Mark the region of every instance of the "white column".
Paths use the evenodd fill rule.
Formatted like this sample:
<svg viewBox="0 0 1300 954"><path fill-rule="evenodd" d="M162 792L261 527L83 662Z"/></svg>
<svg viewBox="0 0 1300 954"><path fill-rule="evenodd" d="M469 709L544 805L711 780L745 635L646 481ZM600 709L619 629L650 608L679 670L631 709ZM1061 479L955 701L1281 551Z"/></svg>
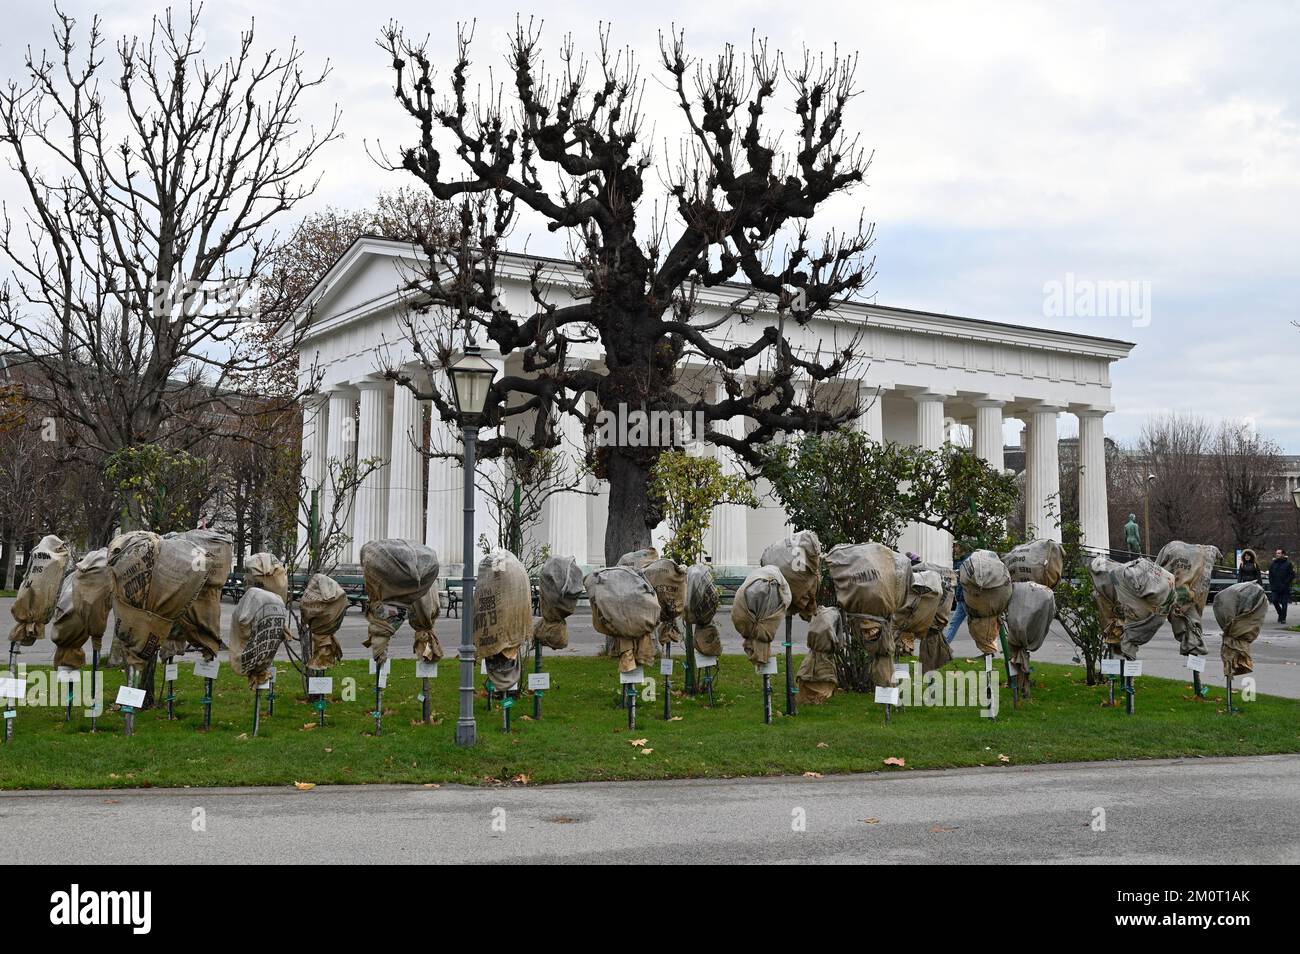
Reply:
<svg viewBox="0 0 1300 954"><path fill-rule="evenodd" d="M853 422L854 429L865 434L871 441L882 444L884 439L883 416L883 403L885 394L889 389L889 385L877 385L859 382L857 394L858 404L863 407L863 413Z"/></svg>
<svg viewBox="0 0 1300 954"><path fill-rule="evenodd" d="M1036 537L1061 541L1057 420L1061 408L1048 405L1036 405L1030 411L1032 422L1026 458L1030 469L1032 494L1027 502L1027 529L1032 528Z"/></svg>
<svg viewBox="0 0 1300 954"><path fill-rule="evenodd" d="M428 461L428 493L426 517L426 543L436 549L444 569L443 576L458 578L463 569L463 470L458 457L431 457ZM456 426L444 420L430 401L430 450L434 453L463 454L463 446ZM450 387L441 371L436 376L437 389L450 400Z"/></svg>
<svg viewBox="0 0 1300 954"><path fill-rule="evenodd" d="M1033 457L1033 427L1034 417L1032 413L1027 413L1019 418L1024 425L1020 438L1020 445L1023 453L1024 467L1023 495L1026 533L1030 532L1030 528L1041 523L1041 513L1036 508L1037 493L1034 485L1035 469Z"/></svg>
<svg viewBox="0 0 1300 954"><path fill-rule="evenodd" d="M991 398L980 398L972 402L976 410L976 417L974 431L974 454L995 470L1000 471L1004 470L1003 433L1003 400Z"/></svg>
<svg viewBox="0 0 1300 954"><path fill-rule="evenodd" d="M745 506L731 504L723 504L713 508L708 547L714 567L743 569L748 563L748 519ZM744 418L736 417L729 420L712 422L711 426L719 432L738 437L743 434ZM725 474L737 474L740 469L731 451L720 447L713 448ZM726 400L725 389L719 384L714 386L714 401Z"/></svg>
<svg viewBox="0 0 1300 954"><path fill-rule="evenodd" d="M928 391L912 392L912 396L917 403L917 445L926 450L938 450L942 447L944 438L944 394ZM920 556L923 561L951 567L952 551L951 535L945 531L923 524L920 528Z"/></svg>
<svg viewBox="0 0 1300 954"><path fill-rule="evenodd" d="M420 451L423 439L423 410L419 401L408 387L397 383L394 390L388 494L388 536L418 543L424 540L422 505L424 463Z"/></svg>
<svg viewBox="0 0 1300 954"><path fill-rule="evenodd" d="M328 440L328 394L314 394L306 397L303 402L302 445L302 464L305 497L299 515L298 549L303 552L307 543L313 491L322 491L327 475ZM323 508L323 498L318 498L318 507Z"/></svg>
<svg viewBox="0 0 1300 954"><path fill-rule="evenodd" d="M388 480L389 467L385 447L391 435L388 399L393 382L375 379L364 379L355 383L360 393L360 406L357 439L358 468L364 472L368 462L378 465L363 477L357 490L354 523L354 551L358 554L365 543L386 538L387 532L384 493Z"/></svg>
<svg viewBox="0 0 1300 954"><path fill-rule="evenodd" d="M322 524L326 529L336 520L340 536L352 538L352 522L355 508L351 493L335 507L335 493L346 489L335 485L353 467L356 445L356 429L354 417L358 392L350 387L339 387L328 391L328 418L327 449L328 467L321 499ZM354 562L354 544L350 539L338 548L337 555L338 563Z"/></svg>
<svg viewBox="0 0 1300 954"><path fill-rule="evenodd" d="M1110 550L1104 429L1105 410L1089 408L1077 412L1080 439L1079 510L1083 541L1086 546L1102 550Z"/></svg>
<svg viewBox="0 0 1300 954"><path fill-rule="evenodd" d="M545 541L552 556L572 556L580 566L588 564L588 521L587 517L588 495L571 491L559 491L551 494L545 501L544 508ZM571 479L581 468L581 456L584 446L582 422L572 414L560 412L556 421L556 427L562 442L555 450L563 458L566 475ZM578 404L580 411L585 405L585 399L580 399Z"/></svg>

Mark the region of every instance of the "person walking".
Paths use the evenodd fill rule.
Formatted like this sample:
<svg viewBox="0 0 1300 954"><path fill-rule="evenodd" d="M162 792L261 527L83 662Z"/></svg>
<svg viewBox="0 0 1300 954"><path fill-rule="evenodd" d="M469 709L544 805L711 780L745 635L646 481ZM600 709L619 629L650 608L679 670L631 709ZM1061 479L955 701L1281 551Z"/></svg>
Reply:
<svg viewBox="0 0 1300 954"><path fill-rule="evenodd" d="M1270 599L1277 613L1279 623L1285 623L1291 592L1291 586L1296 574L1295 568L1287 557L1284 549L1278 548L1275 552L1273 560L1269 567L1269 579Z"/></svg>
<svg viewBox="0 0 1300 954"><path fill-rule="evenodd" d="M963 588L960 582L960 569L970 554L967 549L961 542L954 542L953 546L954 558L954 571L958 574L955 592L955 608L945 634L946 643L951 644L954 640L958 629L967 617L967 610L964 600Z"/></svg>
<svg viewBox="0 0 1300 954"><path fill-rule="evenodd" d="M1237 582L1252 582L1262 585L1262 573L1257 561L1255 552L1251 549L1243 549L1237 573Z"/></svg>

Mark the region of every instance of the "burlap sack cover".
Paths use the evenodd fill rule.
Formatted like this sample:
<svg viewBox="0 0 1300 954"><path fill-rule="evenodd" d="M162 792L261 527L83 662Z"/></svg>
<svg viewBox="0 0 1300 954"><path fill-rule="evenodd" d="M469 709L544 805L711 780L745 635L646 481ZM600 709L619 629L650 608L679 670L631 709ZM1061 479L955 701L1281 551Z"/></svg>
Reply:
<svg viewBox="0 0 1300 954"><path fill-rule="evenodd" d="M54 661L56 667L82 668L86 661L84 646L88 638L96 649L101 646L112 598L111 581L108 569L108 550L104 548L87 554L77 563L73 572L65 577L53 617L53 630L52 639L56 646Z"/></svg>
<svg viewBox="0 0 1300 954"><path fill-rule="evenodd" d="M914 654L916 640L923 639L929 630L944 593L943 577L937 572L918 565L913 567L912 578L906 603L892 616L891 622L900 656Z"/></svg>
<svg viewBox="0 0 1300 954"><path fill-rule="evenodd" d="M1175 600L1168 619L1180 644L1181 655L1207 655L1203 637L1203 614L1208 597L1214 564L1221 555L1218 547L1173 541L1161 548L1156 563L1174 576Z"/></svg>
<svg viewBox="0 0 1300 954"><path fill-rule="evenodd" d="M502 548L494 548L480 562L474 589L474 636L477 658L485 660L489 679L497 690L508 690L519 681L521 668L521 650L532 632L531 590L527 572L514 554Z"/></svg>
<svg viewBox="0 0 1300 954"><path fill-rule="evenodd" d="M250 555L245 561L244 578L247 587L264 589L274 593L287 603L289 587L287 569L281 561L270 553L262 552Z"/></svg>
<svg viewBox="0 0 1300 954"><path fill-rule="evenodd" d="M613 639L611 654L617 657L620 672L629 672L638 667L652 664L654 659L653 633L659 622L660 608L657 594L642 572L628 565L622 564L593 571L585 577L584 584L592 609L592 623L596 631Z"/></svg>
<svg viewBox="0 0 1300 954"><path fill-rule="evenodd" d="M578 602L585 592L581 570L574 558L556 556L548 559L539 571L540 617L534 626L533 637L541 645L551 649L565 649L568 644L567 618L575 612Z"/></svg>
<svg viewBox="0 0 1300 954"><path fill-rule="evenodd" d="M1012 661L1021 672L1029 672L1030 654L1039 650L1045 640L1056 613L1054 594L1047 586L1033 582L1021 581L1012 584L1012 598L1006 611L1007 641Z"/></svg>
<svg viewBox="0 0 1300 954"><path fill-rule="evenodd" d="M1247 674L1253 671L1251 645L1259 633L1269 606L1268 595L1262 586L1252 581L1230 585L1218 594L1213 603L1214 615L1222 631L1221 656L1223 663L1225 678Z"/></svg>
<svg viewBox="0 0 1300 954"><path fill-rule="evenodd" d="M71 560L71 552L65 542L55 535L44 536L30 553L24 576L10 611L17 624L11 630L10 641L28 647L44 635L46 625L52 618L61 592L63 581Z"/></svg>
<svg viewBox="0 0 1300 954"><path fill-rule="evenodd" d="M782 572L791 591L791 612L798 613L805 621L810 621L817 610L817 594L820 583L821 543L815 532L805 530L796 533L766 548L761 555L760 564L764 566L777 566Z"/></svg>
<svg viewBox="0 0 1300 954"><path fill-rule="evenodd" d="M1098 556L1089 563L1089 572L1093 586L1093 598L1098 610L1099 619L1105 641L1117 647L1122 635L1123 621L1115 589L1115 575L1124 565L1103 556Z"/></svg>
<svg viewBox="0 0 1300 954"><path fill-rule="evenodd" d="M896 643L891 622L893 616L905 603L909 595L913 569L908 558L879 543L837 545L824 556L848 630L848 638L859 640L872 658L872 681L874 685L888 686L893 684L893 659Z"/></svg>
<svg viewBox="0 0 1300 954"><path fill-rule="evenodd" d="M710 656L722 655L722 644L719 629L713 622L720 604L720 598L711 567L706 564L696 563L687 570L687 603L682 618L693 627L692 643L695 651Z"/></svg>
<svg viewBox="0 0 1300 954"><path fill-rule="evenodd" d="M975 550L962 565L959 574L968 614L968 628L981 654L994 654L999 652L1000 619L1009 604L1012 593L1012 582L1007 568L997 554L989 550Z"/></svg>
<svg viewBox="0 0 1300 954"><path fill-rule="evenodd" d="M937 604L929 627L921 640L918 654L923 672L939 670L952 660L951 648L944 636L954 606L957 575L953 568L925 562L913 568L914 575L919 571L930 571L939 575L943 586L943 592Z"/></svg>
<svg viewBox="0 0 1300 954"><path fill-rule="evenodd" d="M1135 659L1139 649L1159 631L1174 603L1174 579L1172 574L1148 559L1141 558L1121 566L1111 573L1117 605L1122 619L1122 630L1119 642L1119 650L1127 659Z"/></svg>
<svg viewBox="0 0 1300 954"><path fill-rule="evenodd" d="M679 621L687 601L687 568L665 558L654 561L644 568L643 573L655 590L660 606L660 619L655 634L657 641L664 646L681 640L682 634Z"/></svg>
<svg viewBox="0 0 1300 954"><path fill-rule="evenodd" d="M342 660L342 651L335 634L340 627L349 604L347 593L337 581L321 572L312 576L304 590L300 602L300 609L304 623L311 634L312 655L307 664L311 669L325 669Z"/></svg>
<svg viewBox="0 0 1300 954"><path fill-rule="evenodd" d="M444 652L435 632L435 624L440 612L440 602L436 589L432 587L411 605L409 620L414 631L413 650L416 659L426 662L437 662L443 658Z"/></svg>
<svg viewBox="0 0 1300 954"><path fill-rule="evenodd" d="M389 641L405 619L413 603L428 592L436 583L439 571L439 562L435 551L428 547L397 538L366 542L360 553L365 588L368 599L366 610L367 636L362 644L372 651L372 656L380 665L387 658Z"/></svg>
<svg viewBox="0 0 1300 954"><path fill-rule="evenodd" d="M206 553L191 541L181 536L164 539L149 531L133 531L116 537L109 546L108 562L113 592L112 604L116 621L115 640L120 642L127 666L143 666L154 657L175 624L200 594L208 578Z"/></svg>
<svg viewBox="0 0 1300 954"><path fill-rule="evenodd" d="M756 665L766 664L771 656L771 644L790 607L791 597L790 587L780 569L774 566L761 566L749 574L737 590L731 609L732 622L742 638L744 651L749 660Z"/></svg>
<svg viewBox="0 0 1300 954"><path fill-rule="evenodd" d="M838 686L838 680L833 652L835 644L835 627L840 613L836 607L824 607L817 610L809 624L807 641L808 651L801 663L796 676L798 691L796 699L799 704L821 704L828 700Z"/></svg>
<svg viewBox="0 0 1300 954"><path fill-rule="evenodd" d="M184 653L190 645L199 648L205 659L214 659L221 646L221 593L231 571L234 559L233 538L225 533L208 529L197 529L178 534L167 534L164 539L178 537L188 540L203 551L205 560L206 580L199 594L176 623L169 637L160 648L160 655L165 658Z"/></svg>
<svg viewBox="0 0 1300 954"><path fill-rule="evenodd" d="M288 610L283 600L273 590L250 587L241 599L232 616L229 634L229 656L232 670L237 674L246 676L251 689L265 682L270 678L270 670L277 652L288 633Z"/></svg>
<svg viewBox="0 0 1300 954"><path fill-rule="evenodd" d="M617 566L629 566L639 570L643 570L660 557L656 548L649 547L627 553L620 557Z"/></svg>
<svg viewBox="0 0 1300 954"><path fill-rule="evenodd" d="M1063 570L1064 553L1060 543L1051 539L1029 541L1014 548L1001 558L1007 568L1012 582L1034 582L1052 589L1059 583Z"/></svg>

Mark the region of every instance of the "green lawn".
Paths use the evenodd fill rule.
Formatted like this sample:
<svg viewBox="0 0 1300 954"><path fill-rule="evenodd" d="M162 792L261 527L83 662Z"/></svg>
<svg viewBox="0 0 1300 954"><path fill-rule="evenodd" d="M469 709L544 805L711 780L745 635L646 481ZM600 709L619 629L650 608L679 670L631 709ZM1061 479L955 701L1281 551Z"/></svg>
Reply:
<svg viewBox="0 0 1300 954"><path fill-rule="evenodd" d="M215 696L213 730L201 732L201 682L182 663L175 722L156 710L137 714L135 737L123 737L121 713L105 712L94 735L78 710L65 726L62 708L20 707L14 742L0 749L0 788L86 788L387 782L546 783L583 780L835 773L1087 760L1300 752L1300 701L1268 697L1246 704L1244 715L1224 715L1222 689L1199 701L1182 681L1140 678L1134 717L1105 706L1106 689L1084 685L1081 667L1036 664L1032 701L1014 712L1006 688L997 720L982 718L975 709L909 708L885 725L883 708L861 694L839 693L828 703L762 724L761 680L741 657L726 657L715 709L696 699L674 698L675 721L662 721L662 700L640 704L638 730L628 732L624 713L613 705L616 677L609 659L571 658L548 661L554 688L545 695L543 720L525 719L532 701L520 701L511 734L502 733L499 708L488 714L478 699L479 746L467 751L454 747L456 664L445 659L433 693L438 725L419 725L418 684L411 661L397 661L385 697L384 734L373 736L373 682L364 662L350 662L335 669L336 698L328 708L329 726L307 728L315 713L300 697L295 670L281 662L275 716L264 720L259 738L249 737L252 693L224 665ZM344 702L336 696L345 676L357 679L356 701ZM121 673L108 673L108 698L114 697ZM886 758L904 759L905 769L883 765Z"/></svg>

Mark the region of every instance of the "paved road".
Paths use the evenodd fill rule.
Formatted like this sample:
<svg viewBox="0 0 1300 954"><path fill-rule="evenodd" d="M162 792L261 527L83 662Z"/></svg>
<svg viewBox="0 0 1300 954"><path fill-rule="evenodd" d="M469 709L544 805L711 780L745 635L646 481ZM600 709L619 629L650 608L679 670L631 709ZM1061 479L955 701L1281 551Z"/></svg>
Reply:
<svg viewBox="0 0 1300 954"><path fill-rule="evenodd" d="M1255 645L1256 691L1300 699L1300 633L1290 633L1279 625L1271 612ZM1141 650L1146 674L1185 680L1189 675L1169 625ZM589 612L584 607L570 621L570 648L561 655L592 655L603 645L603 638L592 629ZM367 627L360 609L350 609L338 635L346 658L367 658L369 652L361 645ZM1220 632L1210 610L1205 613L1205 634L1209 652L1204 683L1222 687L1223 677L1218 661ZM1075 648L1056 626L1036 658L1049 662L1070 663ZM459 641L460 619L442 617L436 628L445 650L450 653ZM24 650L19 660L35 665L48 665L52 661L53 647L46 639ZM731 624L727 607L718 617L726 652L742 653L741 640ZM953 646L958 656L972 657L977 650L963 625ZM412 659L410 640L404 637L405 628L390 645L395 659ZM0 599L0 632L6 633L12 599ZM805 645L807 625L797 618L794 622L794 637L797 648ZM233 604L224 602L222 632L228 634ZM1293 621L1300 621L1299 610Z"/></svg>
<svg viewBox="0 0 1300 954"><path fill-rule="evenodd" d="M1150 863L1300 863L1295 807L1300 796L1300 755L1249 758L1099 763L805 779L605 783L489 789L392 786L319 787L306 793L287 788L0 793L0 819L8 861L21 863L431 863L511 861L581 863L657 862L1088 863L1112 865ZM1105 831L1093 830L1096 809L1104 809ZM207 830L193 830L200 809Z"/></svg>

